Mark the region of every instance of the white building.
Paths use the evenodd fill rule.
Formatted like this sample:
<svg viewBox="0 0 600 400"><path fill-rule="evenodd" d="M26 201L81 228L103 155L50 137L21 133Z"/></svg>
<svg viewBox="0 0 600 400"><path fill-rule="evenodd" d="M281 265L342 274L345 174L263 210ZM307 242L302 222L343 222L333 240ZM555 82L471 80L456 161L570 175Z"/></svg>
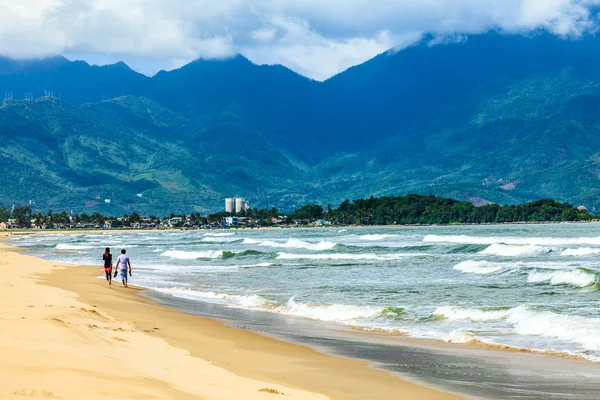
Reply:
<svg viewBox="0 0 600 400"><path fill-rule="evenodd" d="M245 211L249 209L249 204L245 199L238 197L236 197L235 200L235 212L238 213Z"/></svg>
<svg viewBox="0 0 600 400"><path fill-rule="evenodd" d="M232 198L225 198L225 211L228 213L239 213L248 210L250 207L248 202L244 198L238 197Z"/></svg>
<svg viewBox="0 0 600 400"><path fill-rule="evenodd" d="M235 208L235 200L232 198L226 198L225 201L225 211L228 213L233 213Z"/></svg>

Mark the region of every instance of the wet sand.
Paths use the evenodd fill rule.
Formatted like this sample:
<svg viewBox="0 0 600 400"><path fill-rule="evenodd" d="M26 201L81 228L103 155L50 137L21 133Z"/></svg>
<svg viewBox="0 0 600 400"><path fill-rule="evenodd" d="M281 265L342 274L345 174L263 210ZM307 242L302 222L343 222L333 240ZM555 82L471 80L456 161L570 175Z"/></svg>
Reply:
<svg viewBox="0 0 600 400"><path fill-rule="evenodd" d="M503 399L557 400L568 399L597 399L600 391L600 365L589 361L583 361L576 358L506 349L502 346L482 346L470 344L452 344L434 340L408 338L400 335L357 331L350 328L291 316L232 308L217 304L183 299L145 290L144 294L150 296L163 304L186 312L220 320L233 327L254 331L280 339L310 346L324 353L361 359L381 368L398 374L403 378L426 385L460 393L470 398Z"/></svg>

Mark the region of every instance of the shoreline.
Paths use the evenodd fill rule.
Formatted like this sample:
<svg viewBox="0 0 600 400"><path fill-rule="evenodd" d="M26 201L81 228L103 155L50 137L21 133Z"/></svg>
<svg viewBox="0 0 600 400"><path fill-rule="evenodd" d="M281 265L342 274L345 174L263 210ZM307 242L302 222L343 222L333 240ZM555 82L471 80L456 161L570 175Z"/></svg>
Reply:
<svg viewBox="0 0 600 400"><path fill-rule="evenodd" d="M457 399L461 397L401 379L392 373L372 368L366 362L322 354L308 347L280 341L248 331L229 327L215 320L185 314L153 302L140 294L140 288L123 289L118 281L108 288L95 267L63 265L20 254L19 248L1 245L4 260L1 267L9 278L6 282L0 309L4 308L0 322L3 339L0 346L5 357L1 365L9 372L0 376L0 393L55 398L80 398L81 391L85 389L86 398L114 398L118 387L122 399L153 395L158 398L253 399L273 398L273 393L282 393L293 398L317 400L326 399ZM115 384L114 370L120 371ZM107 371L106 378L97 371Z"/></svg>
<svg viewBox="0 0 600 400"><path fill-rule="evenodd" d="M507 344L489 342L476 338L464 342L430 338L425 338L410 336L402 331L395 332L384 330L379 331L361 327L340 325L339 328L347 329L364 334L378 334L390 337L401 338L405 344L445 349L486 350L503 353L522 354L529 354L574 361L589 363L600 368L600 361L595 361L583 356L556 350L545 350L507 345ZM180 229L117 229L113 230L70 230L66 231L58 230L33 230L21 232L15 234L7 231L0 231L0 243L10 240L10 236L57 234L98 234L98 232L115 233L134 233L164 231L180 232ZM577 222L563 222L531 223L540 225L551 224L588 223L596 223L600 221L581 221ZM213 230L250 230L250 228L212 229ZM152 292L151 288L135 287L142 292ZM371 226L371 227L386 228L399 227L396 225ZM408 227L426 227L434 225L404 225ZM338 227L314 227L311 229L334 229ZM66 268L81 266L72 264L62 264ZM350 229L367 227L369 226L356 226L345 227ZM21 251L20 247L9 245L16 251ZM499 223L490 225L504 225L513 223ZM280 229L276 227L267 227L262 229ZM203 319L208 317L197 316ZM69 253L66 249L63 253ZM483 224L472 224L478 226ZM151 296L149 302L153 301Z"/></svg>

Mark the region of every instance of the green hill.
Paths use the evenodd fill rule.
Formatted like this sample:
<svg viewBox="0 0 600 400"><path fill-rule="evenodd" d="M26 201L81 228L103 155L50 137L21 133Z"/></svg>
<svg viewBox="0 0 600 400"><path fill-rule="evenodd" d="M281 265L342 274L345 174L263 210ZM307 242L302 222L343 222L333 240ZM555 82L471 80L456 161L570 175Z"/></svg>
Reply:
<svg viewBox="0 0 600 400"><path fill-rule="evenodd" d="M22 62L0 59L0 93L12 91L15 98L31 92L37 100L11 100L0 105L0 204L22 204L34 200L37 207L109 212L219 211L224 197L239 195L249 199L253 206L292 210L305 203L337 204L347 198L422 193L485 202L516 203L552 198L591 208L600 207L600 67L599 38L590 36L574 41L543 34L531 38L490 34L471 37L466 42L432 46L427 41L397 53L386 53L322 83L306 79L281 66L257 66L240 56L224 61L196 61L176 71L162 72L151 78L135 73L124 64L96 67L59 58ZM51 91L59 99L42 96Z"/></svg>

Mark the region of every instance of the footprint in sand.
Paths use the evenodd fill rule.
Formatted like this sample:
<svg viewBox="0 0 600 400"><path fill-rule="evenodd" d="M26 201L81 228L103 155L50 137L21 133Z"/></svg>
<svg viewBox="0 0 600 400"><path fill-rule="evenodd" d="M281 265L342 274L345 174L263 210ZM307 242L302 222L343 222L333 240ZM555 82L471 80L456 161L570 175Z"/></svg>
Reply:
<svg viewBox="0 0 600 400"><path fill-rule="evenodd" d="M68 323L58 318L54 317L50 318L47 318L47 320L55 322L62 324L68 324Z"/></svg>
<svg viewBox="0 0 600 400"><path fill-rule="evenodd" d="M280 392L277 390L269 388L263 388L258 391L261 392L278 395L284 395L284 393Z"/></svg>
<svg viewBox="0 0 600 400"><path fill-rule="evenodd" d="M114 336L116 337L112 337L113 340L121 342L129 342L126 340L121 338Z"/></svg>
<svg viewBox="0 0 600 400"><path fill-rule="evenodd" d="M53 393L49 391L44 390L26 389L21 389L23 390L13 392L12 394L14 395L21 396L33 397L51 399L61 399L61 397L57 396Z"/></svg>
<svg viewBox="0 0 600 400"><path fill-rule="evenodd" d="M93 314L97 316L105 319L108 319L97 311L92 309L79 308L83 311L88 313Z"/></svg>

